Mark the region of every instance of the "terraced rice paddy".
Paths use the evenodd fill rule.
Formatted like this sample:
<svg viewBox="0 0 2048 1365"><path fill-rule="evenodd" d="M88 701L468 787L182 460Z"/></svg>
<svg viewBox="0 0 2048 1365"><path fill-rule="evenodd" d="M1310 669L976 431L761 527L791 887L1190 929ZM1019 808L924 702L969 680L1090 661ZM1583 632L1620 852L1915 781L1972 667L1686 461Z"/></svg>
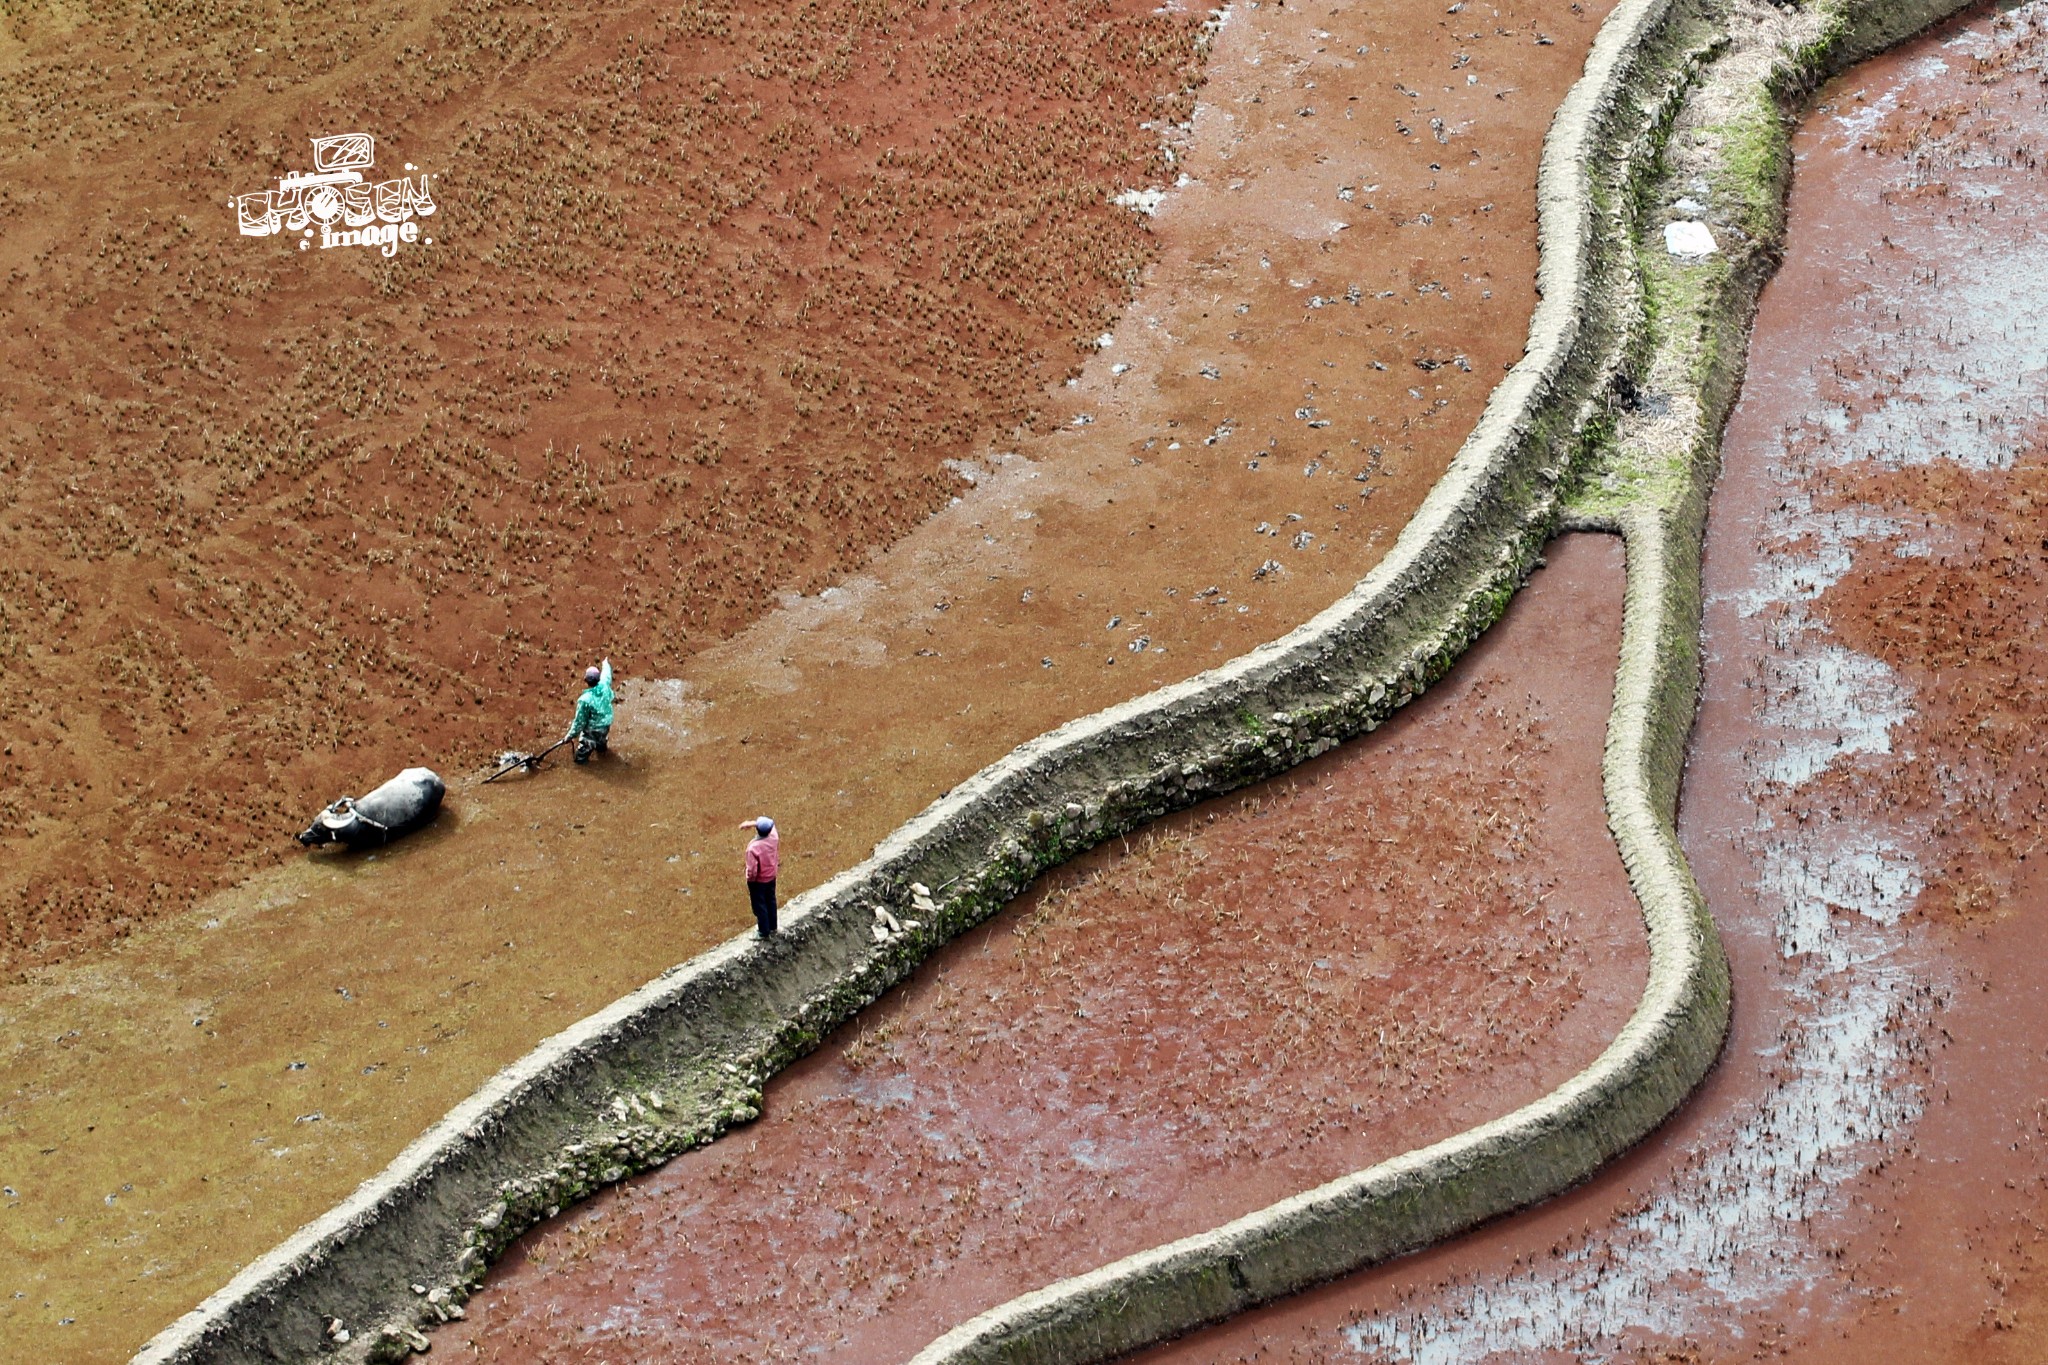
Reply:
<svg viewBox="0 0 2048 1365"><path fill-rule="evenodd" d="M2044 269L2036 164L2048 122L2040 81L2048 12L2035 4L1969 15L1827 85L1800 130L1786 261L1762 299L1742 401L1729 424L1708 535L1707 684L1681 807L1681 831L1736 968L1736 1022L1719 1069L1667 1129L1586 1187L1525 1216L1148 1355L1157 1361L1564 1360L2030 1361L2041 1357L2044 1327L2043 1007L2038 968L2048 937L2035 833L2044 815L2038 647L2048 556L2035 524L2048 415L2039 389L2040 321L2030 284Z"/></svg>
<svg viewBox="0 0 2048 1365"><path fill-rule="evenodd" d="M1378 559L1459 444L1524 335L1534 296L1534 175L1541 136L1605 8L1398 5L1339 15L1246 4L1219 27L1196 95L1204 15L1130 6L805 9L798 63L783 10L565 13L480 6L276 18L240 10L9 18L0 67L11 129L0 273L15 362L0 373L0 520L11 561L0 681L24 727L5 756L9 930L0 1157L9 1171L0 1256L0 1332L48 1358L115 1359L372 1172L478 1082L549 1033L746 924L730 827L769 808L789 831L785 895L823 879L978 766L1052 725L1235 655L1327 606ZM342 120L436 177L435 254L309 251L235 234L229 197L261 188ZM436 831L372 860L306 860L281 842L320 803L424 760L457 779ZM557 732L586 654L620 664L625 702L611 765L477 789L485 758Z"/></svg>

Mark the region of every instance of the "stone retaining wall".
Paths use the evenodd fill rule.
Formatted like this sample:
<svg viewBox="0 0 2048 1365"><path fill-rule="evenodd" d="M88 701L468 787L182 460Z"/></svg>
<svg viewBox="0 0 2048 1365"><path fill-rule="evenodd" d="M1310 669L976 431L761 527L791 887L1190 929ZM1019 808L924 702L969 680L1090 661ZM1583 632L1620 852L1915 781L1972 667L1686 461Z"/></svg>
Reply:
<svg viewBox="0 0 2048 1365"><path fill-rule="evenodd" d="M392 1358L425 1344L417 1328L446 1318L513 1237L563 1206L757 1117L764 1078L802 1055L952 937L993 914L1044 869L1160 815L1279 772L1379 723L1436 679L1503 609L1555 522L1559 489L1583 443L1597 436L1630 316L1624 192L1672 73L1656 69L1654 46L1672 0L1622 0L1551 132L1540 182L1541 294L1526 355L1494 393L1472 437L1382 564L1351 593L1301 628L1210 673L1070 724L1019 747L911 820L863 863L791 903L777 941L735 940L677 968L555 1037L501 1072L355 1192L148 1343L139 1363ZM1677 598L1632 534L1628 643L1615 723L1646 737L1608 764L1634 770L1639 801L1613 818L1651 925L1653 973L1644 1004L1601 1061L1540 1105L1279 1205L1223 1229L1049 1288L948 1335L920 1360L1095 1360L1457 1230L1576 1181L1670 1112L1711 1062L1726 1016L1726 981L1712 933L1668 829L1692 692L1662 646L1697 628L1697 586ZM1880 23L1836 35L1843 44L1903 36ZM875 906L889 906L908 932L878 935Z"/></svg>

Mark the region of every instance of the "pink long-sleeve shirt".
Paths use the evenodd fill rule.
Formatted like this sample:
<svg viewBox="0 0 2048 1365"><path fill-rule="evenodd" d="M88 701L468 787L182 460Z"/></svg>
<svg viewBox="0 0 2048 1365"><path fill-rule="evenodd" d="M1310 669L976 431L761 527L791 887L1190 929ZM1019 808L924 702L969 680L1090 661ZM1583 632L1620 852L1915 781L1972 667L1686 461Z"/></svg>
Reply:
<svg viewBox="0 0 2048 1365"><path fill-rule="evenodd" d="M776 881L779 869L779 829L751 841L746 849L745 862L745 873L747 881L764 883Z"/></svg>

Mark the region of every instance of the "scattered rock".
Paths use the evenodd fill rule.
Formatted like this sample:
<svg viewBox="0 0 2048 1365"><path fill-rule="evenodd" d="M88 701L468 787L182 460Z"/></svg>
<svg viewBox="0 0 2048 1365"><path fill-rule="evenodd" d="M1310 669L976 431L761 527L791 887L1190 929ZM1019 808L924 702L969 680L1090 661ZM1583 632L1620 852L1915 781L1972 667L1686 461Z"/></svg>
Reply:
<svg viewBox="0 0 2048 1365"><path fill-rule="evenodd" d="M1696 259L1715 254L1719 249L1713 234L1705 223L1696 221L1681 221L1668 224L1663 228L1667 252L1673 256L1685 259Z"/></svg>

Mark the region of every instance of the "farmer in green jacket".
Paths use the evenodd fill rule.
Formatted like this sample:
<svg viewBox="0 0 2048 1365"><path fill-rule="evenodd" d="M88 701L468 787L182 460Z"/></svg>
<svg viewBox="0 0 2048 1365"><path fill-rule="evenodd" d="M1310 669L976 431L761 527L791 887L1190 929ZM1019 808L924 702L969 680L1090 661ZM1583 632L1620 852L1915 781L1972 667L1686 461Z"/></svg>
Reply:
<svg viewBox="0 0 2048 1365"><path fill-rule="evenodd" d="M607 657L600 665L586 669L584 677L586 687L580 696L566 738L575 739L574 761L579 764L587 763L592 753L606 751L609 732L614 716L611 662Z"/></svg>

